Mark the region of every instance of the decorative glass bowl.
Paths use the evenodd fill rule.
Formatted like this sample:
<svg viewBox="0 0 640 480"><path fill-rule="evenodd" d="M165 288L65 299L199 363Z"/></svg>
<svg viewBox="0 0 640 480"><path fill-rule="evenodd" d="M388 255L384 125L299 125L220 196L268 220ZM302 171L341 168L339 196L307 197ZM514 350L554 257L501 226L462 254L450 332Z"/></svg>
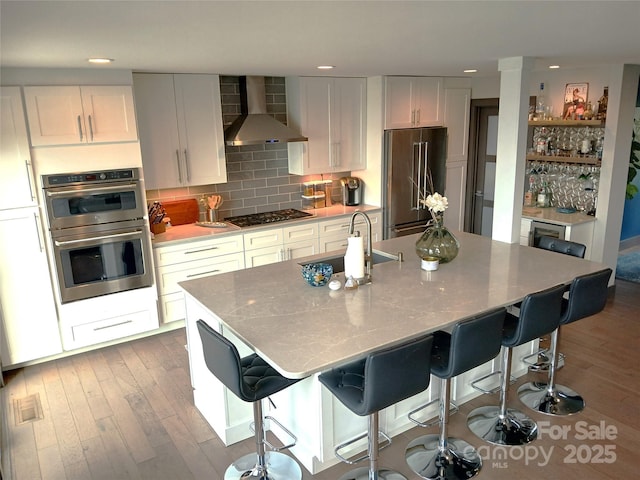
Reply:
<svg viewBox="0 0 640 480"><path fill-rule="evenodd" d="M302 275L309 285L316 287L327 285L333 273L333 266L327 263L313 263L302 266Z"/></svg>

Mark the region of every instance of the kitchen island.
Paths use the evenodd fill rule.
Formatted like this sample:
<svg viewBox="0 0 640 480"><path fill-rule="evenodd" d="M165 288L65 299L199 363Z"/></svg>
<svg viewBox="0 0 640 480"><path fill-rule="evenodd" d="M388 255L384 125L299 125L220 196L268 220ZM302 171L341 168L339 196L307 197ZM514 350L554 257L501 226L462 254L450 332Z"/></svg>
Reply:
<svg viewBox="0 0 640 480"><path fill-rule="evenodd" d="M461 320L499 306L509 306L523 299L525 295L560 283L568 284L574 277L604 268L601 264L515 244L508 244L471 234L456 232L461 245L458 257L435 272L423 271L413 249L417 236L399 237L374 244L374 249L393 254L403 252L404 262L391 261L373 266L373 282L353 290L332 291L326 287L311 287L302 279L298 260L182 282L187 304L187 335L194 400L196 405L227 445L252 435L247 427L252 418L251 406L235 398L206 370L195 322L201 318L233 341L243 356L254 350L286 377L306 379L272 397L278 409L268 412L298 435L298 445L291 451L312 474L336 463L333 446L366 431L366 419L353 415L322 388L315 377L319 372L361 357L372 351L409 340L425 333L448 328ZM389 434L395 435L414 426L406 418L406 412L439 395L436 382L428 391L386 409L380 416L380 427ZM499 368L495 360L455 378L453 386L454 400L461 403L478 394L468 386L471 380ZM523 374L527 369L518 359L537 348L534 342L514 351L514 375ZM425 415L436 416L435 406ZM343 274L336 277L344 282Z"/></svg>

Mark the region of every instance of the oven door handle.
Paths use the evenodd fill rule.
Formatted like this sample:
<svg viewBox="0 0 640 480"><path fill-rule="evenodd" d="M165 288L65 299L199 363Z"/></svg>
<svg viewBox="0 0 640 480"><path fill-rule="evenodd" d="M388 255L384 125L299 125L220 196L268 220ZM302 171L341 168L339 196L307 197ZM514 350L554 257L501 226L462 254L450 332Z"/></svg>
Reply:
<svg viewBox="0 0 640 480"><path fill-rule="evenodd" d="M128 184L122 184L100 187L94 186L89 189L79 190L68 190L70 189L52 191L50 190L46 190L47 197L63 196L67 196L71 194L84 193L91 192L89 193L98 192L106 192L118 190L122 190L124 188L136 188L136 184L132 183Z"/></svg>
<svg viewBox="0 0 640 480"><path fill-rule="evenodd" d="M54 242L57 247L59 247L76 244L90 242L119 238L137 236L143 231L140 229L136 229L136 230L129 232L116 233L112 234L104 235L93 237L88 237L80 239L64 241L60 241L56 240Z"/></svg>

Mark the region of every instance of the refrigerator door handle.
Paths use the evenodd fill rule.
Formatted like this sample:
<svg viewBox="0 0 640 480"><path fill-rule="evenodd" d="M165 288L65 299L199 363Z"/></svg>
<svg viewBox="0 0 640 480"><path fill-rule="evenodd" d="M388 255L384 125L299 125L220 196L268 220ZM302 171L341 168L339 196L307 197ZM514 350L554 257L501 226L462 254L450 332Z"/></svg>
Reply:
<svg viewBox="0 0 640 480"><path fill-rule="evenodd" d="M417 163L417 173L416 178L412 178L412 187L411 199L415 198L415 206L411 206L411 210L420 210L420 181L421 173L422 155L421 142L414 142L413 145L412 168L412 172L416 172L416 161Z"/></svg>
<svg viewBox="0 0 640 480"><path fill-rule="evenodd" d="M423 192L431 194L436 193L432 191L432 186L430 181L429 172L428 149L428 142L424 141L423 144L424 151L423 156L424 165L423 182Z"/></svg>

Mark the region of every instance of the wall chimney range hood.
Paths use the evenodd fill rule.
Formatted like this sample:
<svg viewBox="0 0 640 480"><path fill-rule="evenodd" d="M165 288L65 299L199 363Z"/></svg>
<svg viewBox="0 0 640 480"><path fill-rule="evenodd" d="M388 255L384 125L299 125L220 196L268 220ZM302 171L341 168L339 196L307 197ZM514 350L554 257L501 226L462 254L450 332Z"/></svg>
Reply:
<svg viewBox="0 0 640 480"><path fill-rule="evenodd" d="M241 104L241 114L224 132L226 145L234 146L307 141L309 139L278 121L267 113L264 77L254 76L239 77Z"/></svg>

